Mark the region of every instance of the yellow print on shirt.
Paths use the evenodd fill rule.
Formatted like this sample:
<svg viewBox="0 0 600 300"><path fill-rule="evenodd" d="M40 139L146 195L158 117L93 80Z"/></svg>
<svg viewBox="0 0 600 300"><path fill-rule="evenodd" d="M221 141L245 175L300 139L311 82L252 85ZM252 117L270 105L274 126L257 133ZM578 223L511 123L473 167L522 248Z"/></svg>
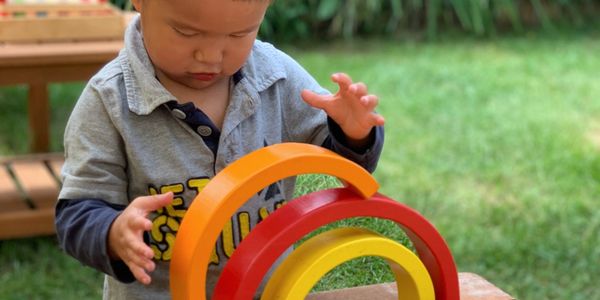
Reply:
<svg viewBox="0 0 600 300"><path fill-rule="evenodd" d="M187 209L181 195L185 192L185 188L196 191L196 196L206 185L211 180L208 178L195 178L187 181L187 185L180 183L165 185L158 188L154 186L149 186L149 194L152 195L173 192L174 198L172 203L156 211L156 215L153 220L153 225L150 235L150 246L154 252L154 259L162 261L170 261L172 257L173 246L175 241L175 236ZM230 219L225 225L221 233L222 249L222 254L230 258L236 247L233 221ZM250 232L252 219L250 213L246 212L239 212L236 217L238 226L237 230L241 241ZM220 260L217 250L216 244L211 254L210 262L213 264L219 264ZM262 207L258 212L258 220L264 220L269 214L267 207ZM286 201L277 201L273 209L277 209L283 205Z"/></svg>
<svg viewBox="0 0 600 300"><path fill-rule="evenodd" d="M153 226L151 232L151 237L150 246L154 252L154 258L157 260L167 261L171 259L172 255L172 246L175 241L175 235L178 230L182 219L186 211L184 204L183 198L179 197L184 191L184 184L174 184L162 186L159 190L153 186L148 187L150 195L163 194L161 193L173 192L174 198L172 203L156 211L157 216L153 219Z"/></svg>

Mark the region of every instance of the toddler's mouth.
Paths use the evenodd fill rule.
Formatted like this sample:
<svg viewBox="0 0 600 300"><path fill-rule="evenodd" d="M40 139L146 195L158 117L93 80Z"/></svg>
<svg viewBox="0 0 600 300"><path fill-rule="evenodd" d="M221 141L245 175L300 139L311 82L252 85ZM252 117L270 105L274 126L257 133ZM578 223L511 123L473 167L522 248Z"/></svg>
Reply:
<svg viewBox="0 0 600 300"><path fill-rule="evenodd" d="M204 81L210 81L214 79L217 75L217 73L191 73L191 77L192 77L197 80Z"/></svg>

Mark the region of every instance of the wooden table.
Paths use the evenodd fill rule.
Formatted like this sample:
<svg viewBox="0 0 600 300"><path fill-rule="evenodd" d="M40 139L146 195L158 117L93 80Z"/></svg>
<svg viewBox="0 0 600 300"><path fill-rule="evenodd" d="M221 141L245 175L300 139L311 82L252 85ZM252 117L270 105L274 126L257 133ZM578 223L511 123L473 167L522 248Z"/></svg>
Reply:
<svg viewBox="0 0 600 300"><path fill-rule="evenodd" d="M305 300L361 300L365 299L388 300L398 300L398 292L395 282L393 283L387 283L370 285L317 293L309 295ZM479 275L472 273L459 273L460 297L461 300L513 300L515 298L500 289Z"/></svg>
<svg viewBox="0 0 600 300"><path fill-rule="evenodd" d="M0 85L11 85L26 84L28 88L28 107L30 132L32 136L31 152L47 152L49 148L49 132L50 112L48 92L48 84L52 82L81 81L87 80L105 64L116 56L123 45L123 41L95 41L91 42L72 42L25 44L0 44Z"/></svg>

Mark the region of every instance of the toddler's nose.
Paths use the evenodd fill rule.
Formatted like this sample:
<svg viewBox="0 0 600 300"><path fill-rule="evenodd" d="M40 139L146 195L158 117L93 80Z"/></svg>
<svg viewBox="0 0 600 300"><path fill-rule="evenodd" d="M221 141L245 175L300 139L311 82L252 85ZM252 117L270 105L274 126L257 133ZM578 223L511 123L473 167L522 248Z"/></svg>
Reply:
<svg viewBox="0 0 600 300"><path fill-rule="evenodd" d="M223 52L221 48L215 47L208 47L203 49L199 49L194 52L194 59L204 64L218 64L222 61L223 57Z"/></svg>

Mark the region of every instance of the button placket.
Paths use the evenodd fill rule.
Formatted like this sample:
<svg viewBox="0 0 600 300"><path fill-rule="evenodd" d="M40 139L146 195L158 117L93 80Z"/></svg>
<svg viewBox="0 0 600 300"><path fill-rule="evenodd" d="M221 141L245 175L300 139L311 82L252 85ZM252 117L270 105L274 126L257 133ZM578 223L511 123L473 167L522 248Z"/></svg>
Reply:
<svg viewBox="0 0 600 300"><path fill-rule="evenodd" d="M181 110L177 108L173 108L171 112L173 116L174 116L179 119L183 120L186 119L187 116L186 113Z"/></svg>
<svg viewBox="0 0 600 300"><path fill-rule="evenodd" d="M199 125L196 130L201 136L206 137L210 136L212 134L212 130L209 126L203 125Z"/></svg>

